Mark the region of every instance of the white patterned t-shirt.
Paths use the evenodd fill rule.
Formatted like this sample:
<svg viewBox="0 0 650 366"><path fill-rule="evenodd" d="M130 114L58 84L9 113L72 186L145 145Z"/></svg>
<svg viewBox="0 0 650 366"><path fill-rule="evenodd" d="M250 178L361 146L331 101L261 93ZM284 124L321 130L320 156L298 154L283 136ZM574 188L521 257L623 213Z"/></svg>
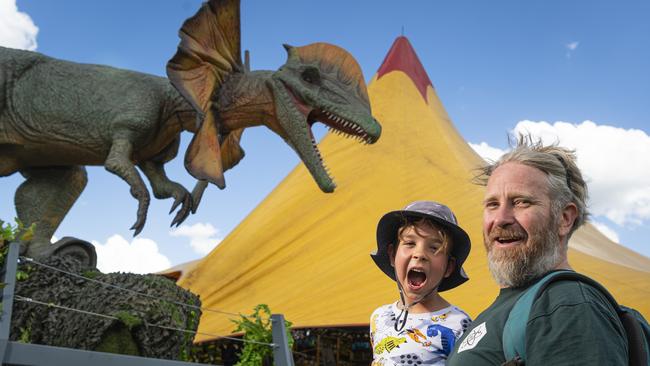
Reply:
<svg viewBox="0 0 650 366"><path fill-rule="evenodd" d="M401 331L397 332L395 328L396 317L401 311L395 303L381 306L372 313L370 321L370 338L373 349L373 366L400 365L443 365L449 354L453 349L456 341L471 322L470 318L464 311L453 305L438 311L426 313L409 313L405 325Z"/></svg>

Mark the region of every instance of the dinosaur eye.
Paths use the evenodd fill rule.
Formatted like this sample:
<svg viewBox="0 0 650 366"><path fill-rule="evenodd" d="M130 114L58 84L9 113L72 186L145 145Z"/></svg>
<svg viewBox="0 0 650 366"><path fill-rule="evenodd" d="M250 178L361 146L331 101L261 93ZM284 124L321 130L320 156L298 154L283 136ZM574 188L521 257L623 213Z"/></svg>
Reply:
<svg viewBox="0 0 650 366"><path fill-rule="evenodd" d="M320 75L318 70L314 67L309 67L302 71L301 77L305 82L313 84L319 84L320 82Z"/></svg>

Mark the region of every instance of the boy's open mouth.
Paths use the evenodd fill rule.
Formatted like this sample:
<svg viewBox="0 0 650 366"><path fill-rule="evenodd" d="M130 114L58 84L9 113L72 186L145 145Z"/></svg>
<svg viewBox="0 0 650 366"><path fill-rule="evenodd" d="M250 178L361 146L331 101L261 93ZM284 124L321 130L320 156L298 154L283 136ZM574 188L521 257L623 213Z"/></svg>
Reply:
<svg viewBox="0 0 650 366"><path fill-rule="evenodd" d="M408 271L407 276L407 280L409 287L416 290L424 286L425 283L427 278L426 274L421 270L416 268L413 268Z"/></svg>

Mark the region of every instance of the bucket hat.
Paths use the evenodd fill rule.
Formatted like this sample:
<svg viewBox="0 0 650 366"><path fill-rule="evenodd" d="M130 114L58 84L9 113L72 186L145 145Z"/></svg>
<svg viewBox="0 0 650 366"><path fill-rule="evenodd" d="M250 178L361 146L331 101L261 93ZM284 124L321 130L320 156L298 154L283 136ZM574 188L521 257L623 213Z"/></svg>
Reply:
<svg viewBox="0 0 650 366"><path fill-rule="evenodd" d="M386 214L380 219L377 228L377 250L371 256L375 263L387 276L396 281L394 268L391 264L388 249L389 244L396 244L398 230L405 222L406 218L421 218L430 220L445 229L452 239L452 250L449 255L455 258L456 264L453 272L439 284L438 293L458 286L469 279L462 266L471 249L471 243L468 234L458 226L457 220L451 209L444 205L430 201L417 201L408 205L402 210L393 211Z"/></svg>

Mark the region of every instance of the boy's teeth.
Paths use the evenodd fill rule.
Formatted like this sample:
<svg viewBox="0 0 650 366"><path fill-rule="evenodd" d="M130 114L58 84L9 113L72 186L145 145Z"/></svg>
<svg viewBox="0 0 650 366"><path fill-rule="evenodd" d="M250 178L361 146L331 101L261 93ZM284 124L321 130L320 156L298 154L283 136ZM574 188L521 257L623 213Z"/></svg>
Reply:
<svg viewBox="0 0 650 366"><path fill-rule="evenodd" d="M420 287L426 280L426 275L422 269L413 268L409 270L407 275L408 279L408 283L412 286Z"/></svg>

